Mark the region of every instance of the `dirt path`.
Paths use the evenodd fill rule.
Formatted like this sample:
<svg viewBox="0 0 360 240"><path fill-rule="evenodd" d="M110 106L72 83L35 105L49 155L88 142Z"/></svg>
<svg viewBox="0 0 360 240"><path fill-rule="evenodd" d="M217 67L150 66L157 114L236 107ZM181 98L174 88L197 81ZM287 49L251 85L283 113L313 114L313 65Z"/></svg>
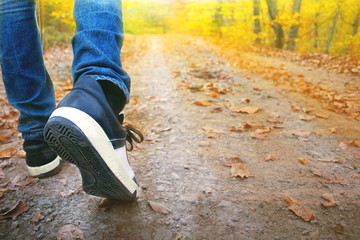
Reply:
<svg viewBox="0 0 360 240"><path fill-rule="evenodd" d="M24 200L29 206L29 210L20 216L0 222L0 239L54 239L59 229L65 225L71 224L79 227L87 239L299 239L304 238L317 239L358 239L360 235L358 224L360 220L359 161L354 156L360 153L358 147L339 143L359 140L360 132L359 122L322 109L320 103L283 87L276 87L269 81L258 79L247 79L228 63L207 49L182 39L157 36L147 38L140 58L133 58L125 64L133 80L131 103L126 107L127 120L137 125L146 134L146 141L130 154L130 159L142 188L142 195L137 203L112 203L99 209L98 204L101 199L87 195L80 190L81 182L76 167L66 164L64 170L58 175L49 179L36 180L20 190L6 193L0 201L2 208L13 206L18 200ZM285 192L313 210L316 219L306 222L289 210L287 202L282 198ZM18 176L25 178L25 166L22 159L14 156L11 160L17 167L3 169L9 182ZM239 158L250 173L250 178L243 179L231 176L231 168L223 164L232 161L239 162ZM149 201L156 202L172 211L168 215L155 212L149 205ZM325 207L320 204L328 202L320 197L324 193L333 195L338 206ZM240 107L256 106L262 109L253 114L234 112ZM39 210L44 217L41 221L31 223L32 216ZM299 120L299 115L310 117L317 114L327 119L318 117L310 121ZM265 154L276 154L276 160L265 161ZM297 158L307 158L309 163L302 165ZM19 141L1 146L20 145ZM205 106L199 106L193 103L200 100ZM306 108L307 114L295 109ZM337 128L335 133L330 132L329 128ZM323 178L314 174L322 172Z"/></svg>

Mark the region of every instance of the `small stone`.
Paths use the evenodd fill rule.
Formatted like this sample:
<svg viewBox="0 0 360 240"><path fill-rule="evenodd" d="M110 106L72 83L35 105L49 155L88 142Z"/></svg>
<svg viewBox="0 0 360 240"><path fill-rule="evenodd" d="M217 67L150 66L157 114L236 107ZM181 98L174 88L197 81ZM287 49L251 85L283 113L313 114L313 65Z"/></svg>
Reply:
<svg viewBox="0 0 360 240"><path fill-rule="evenodd" d="M182 218L181 220L180 218L180 222L182 226L186 226L187 225L187 221L186 220Z"/></svg>
<svg viewBox="0 0 360 240"><path fill-rule="evenodd" d="M217 205L220 207L230 207L232 203L229 201L223 200Z"/></svg>
<svg viewBox="0 0 360 240"><path fill-rule="evenodd" d="M316 221L318 220L314 219L309 222L312 224L316 224L318 222Z"/></svg>
<svg viewBox="0 0 360 240"><path fill-rule="evenodd" d="M340 211L344 211L345 210L343 206L339 206L338 208Z"/></svg>
<svg viewBox="0 0 360 240"><path fill-rule="evenodd" d="M241 219L237 216L234 216L230 219L234 222L237 222Z"/></svg>

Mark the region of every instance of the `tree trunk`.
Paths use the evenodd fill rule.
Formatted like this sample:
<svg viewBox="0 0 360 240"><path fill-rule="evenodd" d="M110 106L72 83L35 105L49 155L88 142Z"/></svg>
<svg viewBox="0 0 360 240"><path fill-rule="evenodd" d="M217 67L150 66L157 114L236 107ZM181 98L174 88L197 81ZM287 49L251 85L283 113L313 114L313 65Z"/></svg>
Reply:
<svg viewBox="0 0 360 240"><path fill-rule="evenodd" d="M332 41L335 33L335 30L339 15L339 7L337 7L336 15L334 16L333 20L333 24L331 28L330 36L326 46L326 51L324 52L329 53L329 51L331 44Z"/></svg>
<svg viewBox="0 0 360 240"><path fill-rule="evenodd" d="M290 50L294 50L296 45L295 40L297 38L298 34L299 25L297 24L292 26L291 27L289 33L289 37L287 45L287 49ZM298 13L300 13L302 0L294 0L293 4L292 11L293 14ZM300 16L299 15L297 20L299 20Z"/></svg>
<svg viewBox="0 0 360 240"><path fill-rule="evenodd" d="M277 4L277 0L266 0L268 7L268 11L270 19L272 23L272 26L274 30L276 37L276 39L274 45L277 48L281 49L283 48L283 44L284 32L282 27L279 23L275 23L274 21L276 18L278 14Z"/></svg>
<svg viewBox="0 0 360 240"><path fill-rule="evenodd" d="M352 32L352 36L355 36L358 32L358 30L360 22L360 9L359 9L355 17L355 19L353 25Z"/></svg>
<svg viewBox="0 0 360 240"><path fill-rule="evenodd" d="M315 24L314 33L314 40L315 38L314 47L316 49L318 49L319 45L319 22L318 24L320 13L318 12L316 12L315 18L316 18L315 22L314 26Z"/></svg>
<svg viewBox="0 0 360 240"><path fill-rule="evenodd" d="M224 22L223 18L222 7L223 2L222 0L218 0L218 5L215 10L214 19L214 20L216 27L216 33L219 38L222 38L223 36L222 32L223 20Z"/></svg>
<svg viewBox="0 0 360 240"><path fill-rule="evenodd" d="M260 21L259 16L260 18L260 0L253 0L253 4L254 14L253 12L254 18L254 34L256 34L256 38L255 43L261 43L261 40L259 36L259 33L261 33L261 28Z"/></svg>

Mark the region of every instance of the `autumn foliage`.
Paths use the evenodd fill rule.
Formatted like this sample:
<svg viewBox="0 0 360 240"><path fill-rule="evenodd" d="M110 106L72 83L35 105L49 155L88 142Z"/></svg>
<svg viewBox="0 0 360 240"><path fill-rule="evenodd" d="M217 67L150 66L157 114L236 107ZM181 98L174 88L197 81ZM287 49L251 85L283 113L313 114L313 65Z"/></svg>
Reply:
<svg viewBox="0 0 360 240"><path fill-rule="evenodd" d="M341 55L351 55L355 57L360 57L360 37L358 33L360 13L360 2L356 0L294 0L290 1L282 0L213 0L203 1L199 0L145 1L123 0L123 13L126 32L134 34L149 33L163 33L172 32L215 37L228 41L234 41L243 44L258 44L305 52L331 53ZM45 2L44 13L47 44L68 40L75 29L72 17L72 9L74 0L50 0Z"/></svg>

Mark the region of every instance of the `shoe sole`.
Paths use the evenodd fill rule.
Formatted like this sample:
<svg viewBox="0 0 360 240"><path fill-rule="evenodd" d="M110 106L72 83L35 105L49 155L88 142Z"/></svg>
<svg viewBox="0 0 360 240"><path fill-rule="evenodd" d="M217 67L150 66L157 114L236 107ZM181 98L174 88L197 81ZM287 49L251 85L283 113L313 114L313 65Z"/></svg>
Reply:
<svg viewBox="0 0 360 240"><path fill-rule="evenodd" d="M139 188L133 175L128 172L129 166L124 165L124 160L120 160L110 141L101 127L94 119L84 112L74 108L62 107L54 111L44 129L44 136L50 147L63 159L74 164L79 168L83 183L83 190L89 194L113 199L124 200L133 200L137 199L139 192ZM126 151L124 147L122 151Z"/></svg>
<svg viewBox="0 0 360 240"><path fill-rule="evenodd" d="M61 159L58 155L54 160L49 163L42 166L35 167L27 166L29 174L33 177L44 178L52 176L60 172L61 168Z"/></svg>

